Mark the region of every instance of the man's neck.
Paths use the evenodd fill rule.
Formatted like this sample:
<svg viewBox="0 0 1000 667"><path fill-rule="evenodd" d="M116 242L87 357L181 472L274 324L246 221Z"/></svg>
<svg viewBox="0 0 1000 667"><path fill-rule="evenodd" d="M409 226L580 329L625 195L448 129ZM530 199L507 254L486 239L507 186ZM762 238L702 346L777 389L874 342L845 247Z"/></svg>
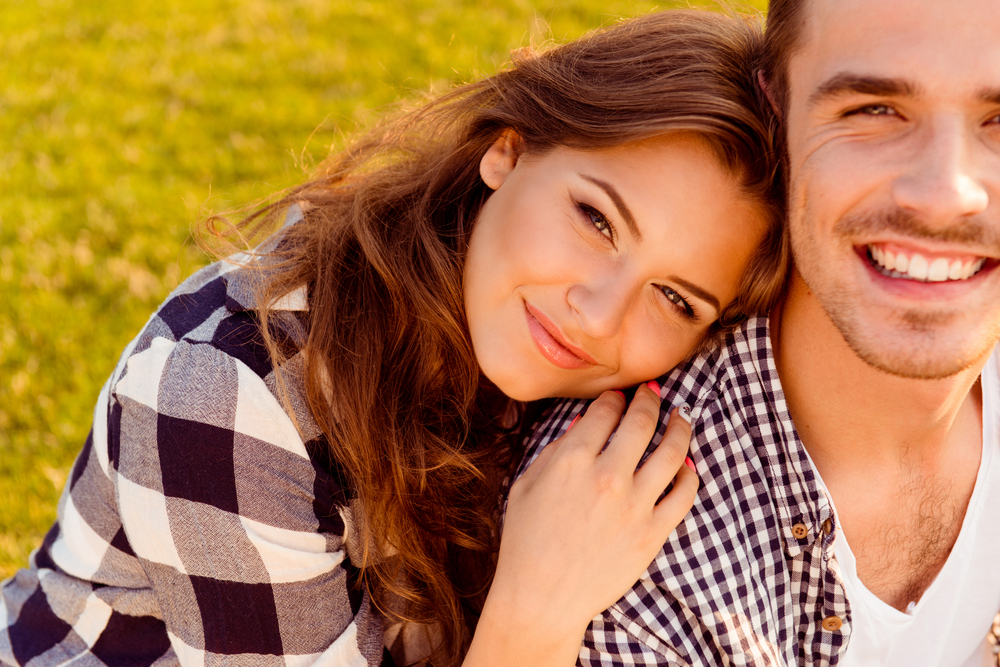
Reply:
<svg viewBox="0 0 1000 667"><path fill-rule="evenodd" d="M836 504L839 525L856 555L858 576L871 592L899 610L920 597L945 563L958 534L976 480L982 448L981 394L978 379L982 364L942 380L918 380L891 375L862 361L851 349L799 276L795 275L785 304L772 320L772 342L779 376L794 425Z"/></svg>
<svg viewBox="0 0 1000 667"><path fill-rule="evenodd" d="M795 426L810 455L819 462L831 454L844 463L875 458L932 457L947 449L949 441L970 407L979 422L978 377L986 360L954 376L938 380L911 379L892 375L867 364L853 352L797 273L793 278L788 297L773 321L772 340L778 372Z"/></svg>

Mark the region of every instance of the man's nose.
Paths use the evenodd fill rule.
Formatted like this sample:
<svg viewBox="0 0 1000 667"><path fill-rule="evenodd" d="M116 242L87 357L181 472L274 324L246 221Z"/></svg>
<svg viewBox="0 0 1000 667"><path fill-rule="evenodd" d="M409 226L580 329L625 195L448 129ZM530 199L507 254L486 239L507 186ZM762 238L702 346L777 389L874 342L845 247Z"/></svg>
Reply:
<svg viewBox="0 0 1000 667"><path fill-rule="evenodd" d="M983 212L988 206L989 198L976 154L976 138L966 119L957 115L933 118L915 138L917 145L916 151L904 171L895 181L892 191L896 204L915 213L929 224L947 225L959 219Z"/></svg>
<svg viewBox="0 0 1000 667"><path fill-rule="evenodd" d="M567 299L577 318L579 326L586 335L594 339L606 339L613 338L620 332L627 313L641 288L640 282L617 273L610 275L604 275L589 281L577 283L571 286L567 294Z"/></svg>

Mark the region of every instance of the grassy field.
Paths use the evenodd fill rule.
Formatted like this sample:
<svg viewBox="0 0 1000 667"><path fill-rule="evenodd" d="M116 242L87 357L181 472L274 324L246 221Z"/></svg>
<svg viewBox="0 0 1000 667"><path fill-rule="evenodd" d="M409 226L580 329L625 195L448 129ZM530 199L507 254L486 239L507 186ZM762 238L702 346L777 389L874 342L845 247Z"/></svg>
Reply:
<svg viewBox="0 0 1000 667"><path fill-rule="evenodd" d="M24 565L55 517L55 507L72 461L90 426L93 403L119 353L166 294L206 259L190 241L190 226L208 212L251 201L303 179L313 165L388 106L431 86L443 87L497 69L512 48L551 39L566 40L615 19L682 3L599 0L530 1L526 0L177 0L161 3L114 0L26 0L0 9L0 580Z"/></svg>

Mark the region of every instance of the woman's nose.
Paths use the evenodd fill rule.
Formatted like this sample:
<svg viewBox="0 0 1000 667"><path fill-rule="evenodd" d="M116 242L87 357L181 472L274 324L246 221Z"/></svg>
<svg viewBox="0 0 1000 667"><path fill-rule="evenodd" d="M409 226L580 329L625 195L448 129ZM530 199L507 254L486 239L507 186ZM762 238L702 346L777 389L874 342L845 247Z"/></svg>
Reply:
<svg viewBox="0 0 1000 667"><path fill-rule="evenodd" d="M595 339L606 339L615 337L620 331L626 316L634 301L641 286L636 280L631 280L619 274L611 276L603 276L592 281L577 283L571 286L567 293L567 301L574 312L581 330L588 336Z"/></svg>

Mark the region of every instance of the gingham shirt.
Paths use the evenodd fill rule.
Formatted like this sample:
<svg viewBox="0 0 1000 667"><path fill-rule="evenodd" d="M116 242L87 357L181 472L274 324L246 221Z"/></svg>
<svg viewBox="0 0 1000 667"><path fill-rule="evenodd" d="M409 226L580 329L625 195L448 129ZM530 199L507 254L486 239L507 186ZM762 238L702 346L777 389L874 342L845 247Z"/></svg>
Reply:
<svg viewBox="0 0 1000 667"><path fill-rule="evenodd" d="M662 438L670 408L684 403L691 407L693 435L691 454L702 484L693 510L673 533L642 579L618 602L590 624L579 658L581 665L798 665L805 667L836 665L848 642L852 620L834 554L835 518L791 422L772 356L767 318L753 318L727 339L721 348L684 364L663 379L661 422L653 445ZM583 400L559 402L533 436L523 468L544 444L560 436L586 404Z"/></svg>
<svg viewBox="0 0 1000 667"><path fill-rule="evenodd" d="M64 664L85 665L328 665L365 667L383 662L383 627L365 592L357 587L346 543L350 536L349 495L325 453L327 447L299 392L300 353L276 370L260 342L252 294L256 272L219 262L195 274L170 296L127 349L99 397L92 429L61 497L57 522L31 560L31 566L3 583L0 601L0 663L38 666ZM304 290L281 303L280 335L292 348L304 339ZM278 397L278 377L283 374L300 432Z"/></svg>

